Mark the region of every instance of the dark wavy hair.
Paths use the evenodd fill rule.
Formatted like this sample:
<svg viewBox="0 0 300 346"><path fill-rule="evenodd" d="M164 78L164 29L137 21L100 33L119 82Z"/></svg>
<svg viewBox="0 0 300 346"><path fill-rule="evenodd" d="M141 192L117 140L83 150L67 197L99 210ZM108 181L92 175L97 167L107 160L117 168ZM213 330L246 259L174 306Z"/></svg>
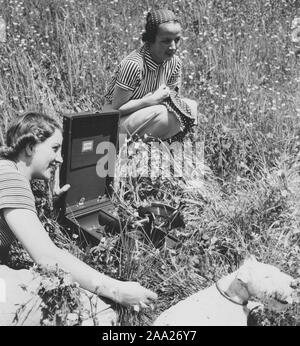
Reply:
<svg viewBox="0 0 300 346"><path fill-rule="evenodd" d="M142 34L142 41L145 43L154 43L158 32L159 26L162 24L157 25L153 25L149 20L151 14L150 11L147 15L146 19L145 30ZM176 23L179 23L180 25L180 21L177 19L168 22Z"/></svg>
<svg viewBox="0 0 300 346"><path fill-rule="evenodd" d="M21 116L16 119L9 127L6 134L6 145L0 146L0 158L14 160L21 152L28 145L33 145L44 142L48 138L52 136L56 129L62 130L61 125L54 119L44 114L36 112L27 112Z"/></svg>

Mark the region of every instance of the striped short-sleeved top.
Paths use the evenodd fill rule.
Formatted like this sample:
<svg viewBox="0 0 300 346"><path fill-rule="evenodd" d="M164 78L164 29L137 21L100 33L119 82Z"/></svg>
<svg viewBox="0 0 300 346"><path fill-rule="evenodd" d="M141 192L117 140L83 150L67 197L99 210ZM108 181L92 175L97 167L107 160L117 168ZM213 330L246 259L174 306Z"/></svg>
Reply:
<svg viewBox="0 0 300 346"><path fill-rule="evenodd" d="M163 84L167 85L171 90L179 91L181 80L181 73L182 63L179 57L175 55L169 60L164 61L162 64L157 64L152 58L150 54L148 44L144 44L140 49L134 51L121 61L114 73L105 96L107 102L111 104L115 85L117 85L123 89L128 90L133 92L131 99L139 99L145 96L145 95L158 89L159 86Z"/></svg>
<svg viewBox="0 0 300 346"><path fill-rule="evenodd" d="M11 244L15 238L14 234L12 232L6 222L3 216L3 209L8 208L27 209L37 213L35 205L35 201L30 185L29 181L19 172L17 167L15 163L11 161L3 159L0 159L0 252L2 247L5 247Z"/></svg>

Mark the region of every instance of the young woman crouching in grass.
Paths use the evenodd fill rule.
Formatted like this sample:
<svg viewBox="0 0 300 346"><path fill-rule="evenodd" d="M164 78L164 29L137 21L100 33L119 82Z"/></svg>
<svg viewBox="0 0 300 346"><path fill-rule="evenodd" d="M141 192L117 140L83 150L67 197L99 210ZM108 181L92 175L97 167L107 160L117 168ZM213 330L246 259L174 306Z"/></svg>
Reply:
<svg viewBox="0 0 300 346"><path fill-rule="evenodd" d="M146 20L145 31L142 37L144 45L127 56L119 64L112 78L105 97L106 103L103 110L116 109L120 110L120 131L129 135L137 134L141 136L147 135L165 140L165 139L180 140L189 132L197 120L197 105L196 101L180 97L182 65L180 58L176 55L180 42L182 29L179 20L172 11L164 9L149 11Z"/></svg>
<svg viewBox="0 0 300 346"><path fill-rule="evenodd" d="M52 170L62 163L61 151L62 139L62 129L56 121L48 116L32 112L22 116L11 125L7 133L6 146L0 148L0 261L9 245L17 238L22 244L32 258L37 264L47 267L58 267L69 273L73 282L77 282L86 294L86 290L99 296L105 297L124 306L131 306L148 307L151 302L157 299L157 295L136 282L123 282L106 276L93 269L69 253L56 247L49 237L37 215L34 197L30 187L30 182L34 177L49 180ZM37 283L29 270L14 270L0 263L0 277L5 284L0 302L0 325L8 325L12 324L19 304L25 304L30 296L30 284L33 288ZM116 314L109 305L98 299L97 304L97 318L100 324L116 324ZM39 325L41 316L40 311L29 311L28 317L24 324ZM21 286L29 284L29 290L25 291Z"/></svg>

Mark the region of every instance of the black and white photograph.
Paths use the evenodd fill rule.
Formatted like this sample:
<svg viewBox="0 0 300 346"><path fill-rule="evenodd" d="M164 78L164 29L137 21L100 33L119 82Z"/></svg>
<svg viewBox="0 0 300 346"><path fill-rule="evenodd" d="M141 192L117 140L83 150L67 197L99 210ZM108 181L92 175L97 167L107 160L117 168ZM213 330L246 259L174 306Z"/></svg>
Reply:
<svg viewBox="0 0 300 346"><path fill-rule="evenodd" d="M0 0L0 326L89 327L97 333L97 342L180 342L201 344L201 327L208 326L300 326L300 0Z"/></svg>

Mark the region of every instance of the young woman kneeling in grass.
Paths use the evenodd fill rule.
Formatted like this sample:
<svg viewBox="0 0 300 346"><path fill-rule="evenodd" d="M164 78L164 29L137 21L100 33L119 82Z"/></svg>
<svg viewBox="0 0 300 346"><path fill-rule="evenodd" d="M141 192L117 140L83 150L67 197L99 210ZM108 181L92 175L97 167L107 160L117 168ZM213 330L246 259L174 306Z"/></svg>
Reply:
<svg viewBox="0 0 300 346"><path fill-rule="evenodd" d="M61 153L62 137L62 129L56 121L48 116L32 112L24 115L11 125L7 133L7 141L6 146L0 148L0 258L16 237L22 244L34 261L42 266L53 267L57 265L70 274L73 281L78 283L81 288L99 296L105 297L124 306L131 306L148 307L151 302L157 299L157 295L136 282L123 282L106 276L93 269L69 253L56 247L49 237L37 215L34 198L30 186L30 181L34 178L39 178L49 180L51 173L62 161ZM26 299L28 300L29 293L23 290L20 285L29 284L34 282L31 272L27 270L14 270L4 265L0 265L0 277L5 284L2 300L0 302L0 325L12 324L18 304L24 304ZM98 299L97 311L100 324L116 324L116 315L109 305ZM40 324L40 314L29 313L26 324ZM109 309L112 313L108 314Z"/></svg>

